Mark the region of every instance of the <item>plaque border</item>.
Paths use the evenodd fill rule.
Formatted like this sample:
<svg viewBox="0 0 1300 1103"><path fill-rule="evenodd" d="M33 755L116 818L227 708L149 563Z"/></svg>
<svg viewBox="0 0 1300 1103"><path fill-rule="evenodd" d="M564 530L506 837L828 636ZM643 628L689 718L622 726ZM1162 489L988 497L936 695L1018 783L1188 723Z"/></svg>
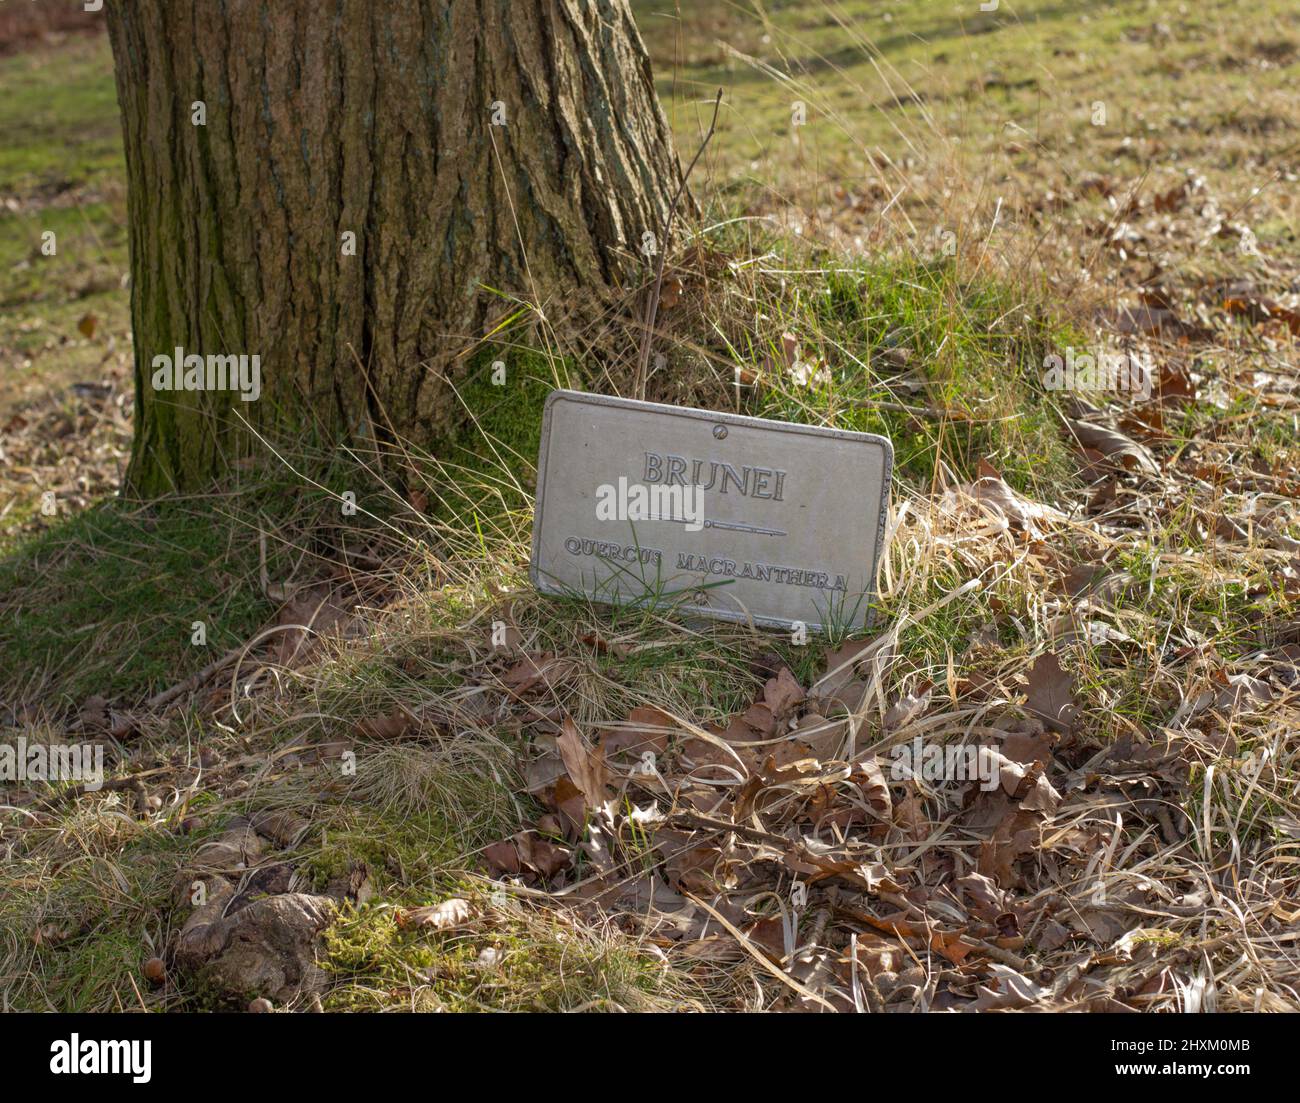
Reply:
<svg viewBox="0 0 1300 1103"><path fill-rule="evenodd" d="M530 582L538 592L549 596L573 597L572 591L549 583L540 576L539 521L543 514L546 489L553 407L560 402L569 401L588 405L647 411L715 424L772 430L870 444L880 447L883 455L882 498L879 508L876 546L873 553L871 587L865 594L869 606L876 596L876 579L884 546L892 479L894 448L889 438L877 434L768 419L726 412L714 412L701 409L591 393L561 388L552 390L545 399L542 420L529 569ZM791 628L796 621L694 605L676 605L673 612L771 628ZM871 626L872 618L869 607L862 621L854 623L850 631ZM615 604L614 600L583 593L594 604ZM804 622L809 630L820 632L826 627L822 623Z"/></svg>

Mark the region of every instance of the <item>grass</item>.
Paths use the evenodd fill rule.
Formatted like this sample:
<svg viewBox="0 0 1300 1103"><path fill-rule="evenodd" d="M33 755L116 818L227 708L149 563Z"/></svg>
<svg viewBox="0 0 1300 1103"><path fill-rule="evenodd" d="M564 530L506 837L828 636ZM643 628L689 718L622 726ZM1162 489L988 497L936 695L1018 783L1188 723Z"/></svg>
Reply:
<svg viewBox="0 0 1300 1103"><path fill-rule="evenodd" d="M49 528L0 562L0 644L9 659L4 677L6 700L35 702L56 711L94 695L131 702L166 688L246 639L271 610L257 588L257 534L189 502L133 509L118 503L107 503ZM192 643L196 622L203 622L205 643Z"/></svg>
<svg viewBox="0 0 1300 1103"><path fill-rule="evenodd" d="M1105 173L1117 158L1180 174L1179 161L1211 174L1216 186L1237 186L1245 164L1265 165L1295 141L1287 91L1300 61L1300 19L1288 5L1268 2L1255 8L1247 26L1230 0L1185 9L1133 0L1090 4L1086 11L1042 0L1001 3L997 11L981 12L978 4L842 0L820 4L662 6L646 0L635 5L677 133L690 133L718 84L729 89L719 137L708 154L711 169L725 186L768 194L773 207L789 197L805 211L836 202L836 187L845 186L860 196L880 184L911 214L942 209L943 190L1029 196L1078 172ZM807 125L792 126L794 101L806 104ZM1104 125L1093 124L1097 101L1106 104ZM965 169L958 175L935 172L934 168ZM1289 232L1267 221L1264 232Z"/></svg>
<svg viewBox="0 0 1300 1103"><path fill-rule="evenodd" d="M426 529L417 512L386 483L383 473L356 455L311 453L301 441L292 455L279 442L267 442L267 453L204 495L164 498L150 504L110 498L79 512L62 503L53 519L41 515L36 498L11 513L0 543L0 642L9 660L0 676L0 698L14 711L60 712L95 694L127 707L169 688L254 636L300 588L346 568L350 555L382 555L405 561ZM202 623L202 640L195 643L197 624Z"/></svg>
<svg viewBox="0 0 1300 1103"><path fill-rule="evenodd" d="M129 347L125 173L110 54L106 38L74 37L55 49L35 49L0 58L0 82L7 92L0 107L0 322L0 356L13 366L0 375L0 400L9 403L79 379L98 379L107 361L116 357L116 346ZM97 318L96 337L79 336L76 324L89 314ZM47 254L47 233L53 233L54 255Z"/></svg>
<svg viewBox="0 0 1300 1103"><path fill-rule="evenodd" d="M1043 357L1073 340L1069 326L1048 312L1050 307L992 279L965 279L955 262L860 263L826 272L791 268L785 295L769 301L756 296L755 311L781 331L756 347L732 348L735 372L742 377L755 364L764 365L753 384L743 387L746 411L765 417L880 433L894 441L896 472L910 487L932 486L943 469L961 479L973 478L980 459L991 461L1018 489L1037 489L1066 482L1071 466L1060 439L1056 401L1041 386ZM781 340L788 333L797 343L799 360L790 365Z"/></svg>
<svg viewBox="0 0 1300 1103"><path fill-rule="evenodd" d="M41 191L56 194L70 187L91 188L119 184L124 170L111 55L104 36L71 39L56 50L30 50L0 59L6 91L6 107L0 123L0 187L7 192Z"/></svg>
<svg viewBox="0 0 1300 1103"><path fill-rule="evenodd" d="M0 942L4 947L0 1000L6 1010L49 1011L139 1010L147 987L139 972L144 959L165 940L172 882L192 842L130 816L118 801L84 805L37 824L29 823L6 865L4 894L0 895Z"/></svg>
<svg viewBox="0 0 1300 1103"><path fill-rule="evenodd" d="M297 844L274 855L293 864L303 891L321 892L359 865L367 871L373 896L346 907L323 941L320 959L333 979L326 1009L498 1010L675 1009L704 1007L704 990L623 934L511 899L500 900L491 883L462 871L480 846L513 830L521 814L510 748L484 730L436 740L433 745L353 743L355 771L344 774L337 759L314 761L307 748L350 726L326 723L319 735L298 719L306 696L325 717L331 692L363 713L378 703L358 693L348 665L322 662L309 669L298 694L252 704L251 739L187 714L137 740L109 774L121 777L153 762L166 799L144 811L114 793L101 801L0 811L0 831L13 848L5 867L0 922L6 968L0 976L0 1003L13 1010L197 1010L229 1007L229 997L198 982L150 986L140 972L145 958L164 952L186 915L175 894L201 843L218 837L232 815L279 808L306 815L307 831ZM436 902L450 894L471 896L485 919L472 933L436 936L398 929L397 910ZM199 743L233 773L215 790L193 771ZM304 763L286 757L293 747L303 747ZM175 747L192 749L179 759Z"/></svg>
<svg viewBox="0 0 1300 1103"><path fill-rule="evenodd" d="M330 491L330 473L322 472L319 489L304 495L297 481L284 482L284 474L252 479L243 490L229 485L207 497L176 498L149 504L110 500L63 519L34 518L25 539L8 541L0 565L0 640L10 660L0 682L9 704L57 712L94 694L128 706L169 687L244 641L276 610L263 589L263 576L280 584L327 551L323 545L297 545L291 535L301 523L328 534L329 516L340 509L332 495L374 481L369 474L355 469L350 480L337 470L338 489Z"/></svg>
<svg viewBox="0 0 1300 1103"><path fill-rule="evenodd" d="M529 509L536 481L536 460L540 443L543 406L546 396L558 386L580 386L576 366L556 360L528 347L515 343L485 348L477 357L457 395L467 417L465 424L445 441L437 458L419 454L420 475L417 485L432 500L434 520L444 524L449 535L472 533L481 546L483 524L498 524Z"/></svg>

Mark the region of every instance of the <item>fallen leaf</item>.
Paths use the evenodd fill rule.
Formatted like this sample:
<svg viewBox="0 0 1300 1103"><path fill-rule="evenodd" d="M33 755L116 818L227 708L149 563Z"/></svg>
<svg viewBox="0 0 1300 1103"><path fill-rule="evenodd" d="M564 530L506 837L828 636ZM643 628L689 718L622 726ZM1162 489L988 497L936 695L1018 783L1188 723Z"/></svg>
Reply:
<svg viewBox="0 0 1300 1103"><path fill-rule="evenodd" d="M543 685L548 688L553 688L562 677L573 669L574 665L571 661L559 658L548 652L542 654L526 656L502 675L502 683L513 696L522 697L539 686Z"/></svg>
<svg viewBox="0 0 1300 1103"><path fill-rule="evenodd" d="M991 837L982 841L977 864L977 872L993 879L1004 889L1018 886L1021 879L1015 869L1016 863L1036 850L1041 837L1042 817L1036 813L1018 810L1003 803L1003 807L1014 809L998 824ZM1005 803L1006 798L995 793Z"/></svg>
<svg viewBox="0 0 1300 1103"><path fill-rule="evenodd" d="M528 832L519 832L510 839L490 844L482 850L484 857L495 870L516 875L529 870L548 880L571 863L571 855L568 850Z"/></svg>
<svg viewBox="0 0 1300 1103"><path fill-rule="evenodd" d="M787 668L782 667L776 676L766 682L763 694L763 702L775 718L782 719L806 699L803 689Z"/></svg>
<svg viewBox="0 0 1300 1103"><path fill-rule="evenodd" d="M917 719L929 705L934 684L927 680L917 687L914 692L903 697L890 706L882 719L883 729L889 733L896 733Z"/></svg>
<svg viewBox="0 0 1300 1103"><path fill-rule="evenodd" d="M453 898L436 905L396 910L395 917L398 926L403 928L424 929L443 931L465 926L475 913L469 901L459 898Z"/></svg>
<svg viewBox="0 0 1300 1103"><path fill-rule="evenodd" d="M639 706L632 709L619 727L607 729L601 736L600 746L606 761L625 750L638 759L646 750L661 756L667 749L669 739L676 729L676 723L664 712L655 706Z"/></svg>
<svg viewBox="0 0 1300 1103"><path fill-rule="evenodd" d="M862 653L872 645L872 640L848 641L837 648L827 648L825 652L826 672L813 685L809 693L816 703L817 711L829 716L831 707L837 705L852 714L860 707L867 688L866 683L856 678L854 668Z"/></svg>
<svg viewBox="0 0 1300 1103"><path fill-rule="evenodd" d="M1041 527L1065 521L1066 515L1052 507L1034 501L1014 491L986 461L981 461L979 478L975 482L947 491L944 502L951 504L957 495L964 495L980 503L987 511L1003 518L1011 525L1033 536L1041 535Z"/></svg>
<svg viewBox="0 0 1300 1103"><path fill-rule="evenodd" d="M972 1010L981 1011L993 1009L1026 1007L1039 1002L1052 994L1050 989L1026 977L1007 966L994 962L987 966L993 978L993 984L979 987L979 997L972 1006Z"/></svg>
<svg viewBox="0 0 1300 1103"><path fill-rule="evenodd" d="M978 946L962 937L960 932L940 931L925 927L902 918L880 918L855 910L854 917L881 931L905 939L917 940L939 953L955 965L960 965L965 958L977 950Z"/></svg>
<svg viewBox="0 0 1300 1103"><path fill-rule="evenodd" d="M1255 324L1273 319L1280 319L1290 330L1292 334L1300 336L1300 311L1285 307L1272 300L1253 296L1246 297L1231 297L1224 300L1223 305L1224 310L1231 314L1245 316Z"/></svg>
<svg viewBox="0 0 1300 1103"><path fill-rule="evenodd" d="M840 719L829 719L816 712L809 712L802 717L792 736L806 748L811 755L821 761L826 761L835 757L843 747L844 738L848 729L847 721Z"/></svg>
<svg viewBox="0 0 1300 1103"><path fill-rule="evenodd" d="M1140 444L1116 430L1075 419L1068 419L1068 425L1077 442L1083 447L1097 451L1109 459L1117 458L1125 469L1155 476L1160 475L1160 469L1150 451Z"/></svg>
<svg viewBox="0 0 1300 1103"><path fill-rule="evenodd" d="M787 369L793 368L799 359L799 343L796 337L788 332L782 332L781 337L781 352Z"/></svg>
<svg viewBox="0 0 1300 1103"><path fill-rule="evenodd" d="M359 737L382 741L400 739L415 725L412 716L405 710L400 707L385 715L359 721L354 728Z"/></svg>
<svg viewBox="0 0 1300 1103"><path fill-rule="evenodd" d="M1073 703L1073 677L1061 667L1059 659L1055 654L1047 653L1039 657L1030 670L1026 706L1028 710L1057 731L1070 732L1077 716L1077 711Z"/></svg>
<svg viewBox="0 0 1300 1103"><path fill-rule="evenodd" d="M562 722L561 733L556 739L556 747L561 756L569 776L582 794L588 810L603 808L608 798L607 788L607 771L602 753L598 749L593 751L582 737L572 719L566 715Z"/></svg>
<svg viewBox="0 0 1300 1103"><path fill-rule="evenodd" d="M275 649L275 660L278 665L287 666L299 665L306 661L322 636L332 632L343 632L356 620L327 585L309 587L296 593L281 607L276 619L276 625L283 630ZM268 588L268 596L283 594L287 591L272 583Z"/></svg>

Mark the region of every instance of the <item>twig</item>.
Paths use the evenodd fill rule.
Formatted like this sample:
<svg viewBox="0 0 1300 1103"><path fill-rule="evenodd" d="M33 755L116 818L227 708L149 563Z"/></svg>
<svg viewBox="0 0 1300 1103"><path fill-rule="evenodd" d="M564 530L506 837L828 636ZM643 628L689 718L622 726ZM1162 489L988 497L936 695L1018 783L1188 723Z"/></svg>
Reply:
<svg viewBox="0 0 1300 1103"><path fill-rule="evenodd" d="M646 305L643 334L636 378L636 398L644 399L648 373L651 339L656 322L663 278L664 267L673 220L691 172L714 134L723 92L720 87L716 94L711 124L696 153L683 175L669 209L663 230L663 239L660 243L655 281Z"/></svg>
<svg viewBox="0 0 1300 1103"><path fill-rule="evenodd" d="M824 998L811 990L773 963L754 943L719 912L699 897L687 891L684 896L704 910L723 927L758 964L782 983L798 994L821 1005L829 1011L839 1010Z"/></svg>
<svg viewBox="0 0 1300 1103"><path fill-rule="evenodd" d="M152 712L164 707L180 696L197 689L229 663L239 657L245 647L241 644L189 677L156 695L148 700L145 707Z"/></svg>

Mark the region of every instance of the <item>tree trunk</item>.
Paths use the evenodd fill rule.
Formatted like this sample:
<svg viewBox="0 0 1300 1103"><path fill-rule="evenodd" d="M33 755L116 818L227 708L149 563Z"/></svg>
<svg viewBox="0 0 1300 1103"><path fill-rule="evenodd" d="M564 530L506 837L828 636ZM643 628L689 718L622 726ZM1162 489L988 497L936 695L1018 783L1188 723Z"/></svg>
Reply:
<svg viewBox="0 0 1300 1103"><path fill-rule="evenodd" d="M448 424L455 406L446 379L466 370L468 349L510 295L537 304L550 317L578 304L601 307L647 271L643 234L660 235L680 174L665 119L654 95L649 60L624 0L107 0L128 167L137 408L129 485L144 494L200 487L254 445L250 429L332 442L391 432L425 442ZM247 402L237 389L156 389L155 376L181 349L182 357L259 356L261 397ZM208 388L223 382L208 371L191 379ZM161 383L186 383L163 370Z"/></svg>

